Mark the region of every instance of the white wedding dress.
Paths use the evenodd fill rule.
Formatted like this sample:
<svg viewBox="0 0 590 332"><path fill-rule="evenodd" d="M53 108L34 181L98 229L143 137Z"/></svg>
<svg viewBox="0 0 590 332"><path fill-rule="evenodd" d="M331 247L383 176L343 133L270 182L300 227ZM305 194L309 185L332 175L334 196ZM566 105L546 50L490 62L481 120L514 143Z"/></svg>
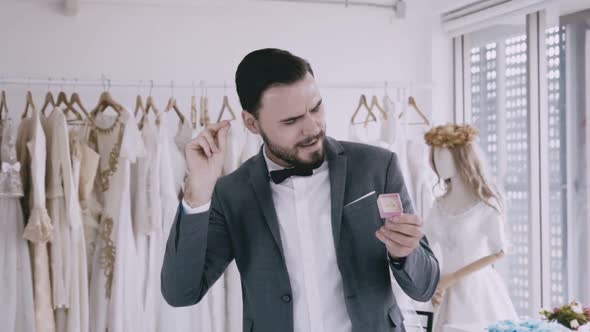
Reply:
<svg viewBox="0 0 590 332"><path fill-rule="evenodd" d="M96 189L99 193L99 199L102 204L102 213L96 240L90 284L90 296L91 332L105 332L146 331L143 313L140 269L133 229L131 214L130 175L130 164L145 154L141 135L132 114L123 109L119 116L110 116L103 113L96 115L95 120L97 128L91 135L90 141L94 144L101 157Z"/></svg>
<svg viewBox="0 0 590 332"><path fill-rule="evenodd" d="M4 306L0 312L0 325L2 330L18 332L35 332L35 310L33 292L33 281L31 267L31 259L27 242L23 237L24 227L24 219L20 199L23 195L23 188L20 176L20 170L22 166L17 160L16 151L16 129L11 119L0 121L0 210L2 214L0 218L0 276L1 280L0 287L0 297Z"/></svg>
<svg viewBox="0 0 590 332"><path fill-rule="evenodd" d="M504 220L500 213L482 201L461 213L453 214L445 210L439 199L434 205L427 219L426 233L432 245L440 248L440 256L441 276L452 273L469 264L481 258L502 251L507 252L507 243L504 232ZM507 288L498 272L492 266L488 266L460 280L454 285L447 289L440 306L435 313L435 331L443 331L444 326L449 324L491 323L507 319L517 319L517 314L509 296Z"/></svg>
<svg viewBox="0 0 590 332"><path fill-rule="evenodd" d="M179 194L182 188L187 169L184 154L184 147L191 139L193 135L192 130L187 120L185 124L179 123L175 114L167 113L162 115L160 137L161 143L160 162L160 176L162 207L162 224L163 234L158 271L161 270L164 254L165 244L176 216L179 203ZM206 331L217 332L216 326L223 323L225 319L223 307L217 306L217 313L213 315L213 299L224 298L222 285L216 283L208 292L206 296L197 304L192 306L175 308L167 304L160 294L159 298L160 304L158 311L159 320L158 331L163 332L189 332ZM158 272L158 286L160 277Z"/></svg>

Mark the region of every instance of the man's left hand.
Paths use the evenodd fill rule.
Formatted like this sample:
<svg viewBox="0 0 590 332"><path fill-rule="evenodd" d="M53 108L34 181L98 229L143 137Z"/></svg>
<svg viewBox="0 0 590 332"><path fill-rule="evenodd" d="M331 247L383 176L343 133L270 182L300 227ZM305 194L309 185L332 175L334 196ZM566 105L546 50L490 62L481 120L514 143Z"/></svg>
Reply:
<svg viewBox="0 0 590 332"><path fill-rule="evenodd" d="M422 222L417 215L403 214L396 217L386 219L385 223L376 233L376 237L385 244L389 254L393 258L400 258L408 256L420 245L420 240L423 238L424 234L422 230Z"/></svg>

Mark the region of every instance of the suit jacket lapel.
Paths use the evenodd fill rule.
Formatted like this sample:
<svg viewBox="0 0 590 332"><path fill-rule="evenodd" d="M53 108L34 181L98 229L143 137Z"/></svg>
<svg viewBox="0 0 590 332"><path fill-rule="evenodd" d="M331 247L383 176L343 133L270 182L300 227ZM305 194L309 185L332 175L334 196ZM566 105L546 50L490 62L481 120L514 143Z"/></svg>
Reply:
<svg viewBox="0 0 590 332"><path fill-rule="evenodd" d="M263 146L258 154L249 168L250 177L250 181L256 195L260 207L274 239L284 261L284 256L280 234L278 219L274 205L269 179L268 170L264 157L262 149L265 147Z"/></svg>
<svg viewBox="0 0 590 332"><path fill-rule="evenodd" d="M337 141L331 138L327 137L326 150L330 174L331 209L332 229L337 256L339 252L340 236L343 206L346 182L347 160L342 145Z"/></svg>
<svg viewBox="0 0 590 332"><path fill-rule="evenodd" d="M346 181L346 176L347 160L342 145L334 139L327 137L326 152L330 174L331 212L332 231L337 254L339 249L342 212ZM251 185L252 185L260 207L277 246L284 261L284 254L280 234L278 219L274 205L270 184L267 166L263 154L262 147L249 169Z"/></svg>

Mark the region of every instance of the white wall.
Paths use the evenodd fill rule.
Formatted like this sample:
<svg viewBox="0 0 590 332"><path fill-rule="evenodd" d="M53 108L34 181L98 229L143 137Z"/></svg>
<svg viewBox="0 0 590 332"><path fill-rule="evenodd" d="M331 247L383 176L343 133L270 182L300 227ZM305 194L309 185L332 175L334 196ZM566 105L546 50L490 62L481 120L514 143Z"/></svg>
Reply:
<svg viewBox="0 0 590 332"><path fill-rule="evenodd" d="M102 73L114 81L153 80L164 83L173 80L179 84L189 84L193 81L232 85L236 67L245 54L257 48L268 47L284 48L309 60L314 68L319 85L333 83L350 84L385 81L429 83L435 83L434 90L447 85L445 72L452 73L445 49L432 51L433 44L443 47L447 41L444 35L431 36L440 29L432 11L430 0L415 0L408 3L407 17L403 20L395 19L390 11L359 7L346 8L332 5L293 4L243 0L225 1L205 1L153 3L131 2L82 2L77 16L65 16L59 5L38 0L29 2L6 0L0 3L0 39L2 43L0 54L0 77L38 77L98 79ZM347 124L361 93L383 95L383 88L369 90L353 89L346 90L326 89L322 91L328 107L328 134L338 138L346 138ZM11 111L21 113L26 86L1 86L7 90ZM111 88L115 97L132 108L138 88ZM424 111L431 114L433 93L429 90L414 90L414 94ZM93 106L102 88L79 88L87 105ZM446 93L435 92L436 112L450 112ZM211 109L215 114L220 106L222 90L210 91ZM175 94L181 104L188 108L191 89L176 89ZM170 89L159 88L153 92L162 108L170 94ZM47 87L35 85L32 89L37 102L41 103ZM233 106L240 108L234 89L228 89ZM65 86L66 91L71 91L72 86ZM439 55L446 59L438 62ZM437 74L434 82L433 71Z"/></svg>

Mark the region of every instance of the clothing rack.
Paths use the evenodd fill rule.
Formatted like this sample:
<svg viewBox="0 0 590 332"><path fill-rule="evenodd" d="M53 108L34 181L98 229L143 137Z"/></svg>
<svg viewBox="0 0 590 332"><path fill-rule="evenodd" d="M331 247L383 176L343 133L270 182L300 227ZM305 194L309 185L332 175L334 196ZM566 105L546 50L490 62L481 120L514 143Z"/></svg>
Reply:
<svg viewBox="0 0 590 332"><path fill-rule="evenodd" d="M105 77L97 80L86 80L59 78L40 78L16 77L4 78L0 76L0 86L5 85L38 86L45 86L49 87L53 86L64 87L101 87L105 90L113 87L134 88L141 88L145 87L150 88L189 89L235 89L235 85L224 84L209 84L202 80L197 83L196 82L179 84L175 81L161 82L156 82L152 80L118 81L113 81ZM392 81L375 81L373 82L339 83L323 84L319 82L319 89L351 90L374 89L389 89L389 88L406 90L431 90L434 86L429 83L420 83Z"/></svg>
<svg viewBox="0 0 590 332"><path fill-rule="evenodd" d="M318 4L333 5L337 5L345 7L353 6L360 7L370 7L374 8L387 9L397 13L399 11L401 17L405 11L405 2L398 0L394 1L390 4L379 3L373 2L367 2L347 0L336 1L324 0L263 0L261 1L274 2L281 2L304 3Z"/></svg>

